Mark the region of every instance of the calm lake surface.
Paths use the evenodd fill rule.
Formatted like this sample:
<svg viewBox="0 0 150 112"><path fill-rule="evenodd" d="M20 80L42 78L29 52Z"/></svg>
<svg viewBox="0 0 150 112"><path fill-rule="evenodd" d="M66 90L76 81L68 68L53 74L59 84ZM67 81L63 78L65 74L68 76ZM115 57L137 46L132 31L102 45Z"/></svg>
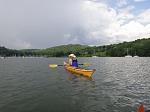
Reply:
<svg viewBox="0 0 150 112"><path fill-rule="evenodd" d="M65 70L62 66L54 69L49 68L47 65L51 63L62 64L65 58L12 58L0 59L0 112L136 112L136 108L141 101L145 104L146 109L150 109L150 58L123 58L105 58L79 58L79 63L88 62L93 64L88 69L95 69L97 70L93 76L93 79L89 79L85 77L73 75Z"/></svg>

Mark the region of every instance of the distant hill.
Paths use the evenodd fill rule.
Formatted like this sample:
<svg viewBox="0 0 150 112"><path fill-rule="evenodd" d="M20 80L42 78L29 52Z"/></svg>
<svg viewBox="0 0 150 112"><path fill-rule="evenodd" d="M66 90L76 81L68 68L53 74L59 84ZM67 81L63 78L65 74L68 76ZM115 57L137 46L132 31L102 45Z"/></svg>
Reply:
<svg viewBox="0 0 150 112"><path fill-rule="evenodd" d="M36 53L38 52L35 52L39 50L34 49L27 49L19 50L9 49L5 47L1 46L0 47L0 56L4 57L11 56L36 56L37 54Z"/></svg>
<svg viewBox="0 0 150 112"><path fill-rule="evenodd" d="M136 55L140 56L141 57L149 57L150 55L150 38L148 39L140 39L130 42L125 42L117 44L108 45L100 46L94 46L92 47L87 45L73 44L57 46L49 48L43 49L32 49L14 50L3 47L0 47L0 56L38 56L55 57L64 57L69 55L67 54L73 53L77 55L77 56L81 56L85 57L90 56L90 57L94 55L102 57L102 56L105 57L107 56L112 57L121 57L127 55L127 48L128 50L128 54L133 56Z"/></svg>
<svg viewBox="0 0 150 112"><path fill-rule="evenodd" d="M43 55L52 56L58 57L62 56L66 56L70 54L71 53L73 53L77 55L82 55L82 51L86 48L90 47L86 45L74 44L68 44L70 45L65 45L57 46L45 49L44 49L39 52Z"/></svg>
<svg viewBox="0 0 150 112"><path fill-rule="evenodd" d="M12 50L7 48L3 46L0 46L0 56L6 57L4 56L10 56L14 55L20 51L14 50Z"/></svg>
<svg viewBox="0 0 150 112"><path fill-rule="evenodd" d="M116 56L114 57L118 56L121 57L119 56L123 56L127 55L127 48L128 50L129 55L135 56L136 55L140 56L141 57L146 57L150 56L150 38L148 39L140 39L130 42L125 42L118 44L110 45L106 47L107 54L105 55L110 56Z"/></svg>

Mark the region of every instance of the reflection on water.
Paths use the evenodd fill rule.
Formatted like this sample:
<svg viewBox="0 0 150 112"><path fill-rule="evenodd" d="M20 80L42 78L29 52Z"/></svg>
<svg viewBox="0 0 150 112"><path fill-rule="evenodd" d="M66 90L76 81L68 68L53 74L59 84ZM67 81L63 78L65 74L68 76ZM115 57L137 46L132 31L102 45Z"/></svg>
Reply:
<svg viewBox="0 0 150 112"><path fill-rule="evenodd" d="M63 58L8 58L4 60L0 60L0 100L0 111L3 112L66 112L123 112L135 112L138 104L142 101L145 105L146 109L150 109L150 68L150 58L79 58L79 62L81 63L88 62L93 64L85 68L90 69L97 69L92 79L85 77L72 74L66 71L63 67L59 67L54 69L51 69L47 66L51 63L62 64L65 59Z"/></svg>

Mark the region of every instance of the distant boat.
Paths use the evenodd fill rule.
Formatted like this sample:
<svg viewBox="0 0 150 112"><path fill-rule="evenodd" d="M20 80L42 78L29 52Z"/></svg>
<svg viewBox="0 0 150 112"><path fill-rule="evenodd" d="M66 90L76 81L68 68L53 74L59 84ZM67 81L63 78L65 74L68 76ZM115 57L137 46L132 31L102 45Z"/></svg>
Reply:
<svg viewBox="0 0 150 112"><path fill-rule="evenodd" d="M94 58L99 57L97 56L91 56Z"/></svg>
<svg viewBox="0 0 150 112"><path fill-rule="evenodd" d="M124 57L133 57L131 55L127 55Z"/></svg>
<svg viewBox="0 0 150 112"><path fill-rule="evenodd" d="M128 47L127 49L127 55L124 57L131 57L133 56L129 55L128 51Z"/></svg>
<svg viewBox="0 0 150 112"><path fill-rule="evenodd" d="M135 55L134 57L138 57L140 56Z"/></svg>
<svg viewBox="0 0 150 112"><path fill-rule="evenodd" d="M4 57L0 57L0 59L6 59Z"/></svg>
<svg viewBox="0 0 150 112"><path fill-rule="evenodd" d="M97 53L95 53L95 49L94 48L94 53L92 54L95 54L91 57L95 58L99 56L94 55Z"/></svg>
<svg viewBox="0 0 150 112"><path fill-rule="evenodd" d="M5 59L7 57L3 56L0 56L0 59Z"/></svg>
<svg viewBox="0 0 150 112"><path fill-rule="evenodd" d="M136 51L134 57L140 57L136 55Z"/></svg>

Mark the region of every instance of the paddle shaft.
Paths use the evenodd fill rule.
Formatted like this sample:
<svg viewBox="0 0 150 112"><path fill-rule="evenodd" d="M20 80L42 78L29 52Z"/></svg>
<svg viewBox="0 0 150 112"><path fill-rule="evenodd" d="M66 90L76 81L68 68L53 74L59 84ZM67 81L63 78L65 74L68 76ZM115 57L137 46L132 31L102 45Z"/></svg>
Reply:
<svg viewBox="0 0 150 112"><path fill-rule="evenodd" d="M59 66L65 66L63 65L56 65ZM77 64L80 65L85 65L83 64Z"/></svg>
<svg viewBox="0 0 150 112"><path fill-rule="evenodd" d="M55 68L59 66L65 66L63 65L51 64L49 64L50 69L51 68ZM78 65L89 66L91 64L83 63L82 64L78 64Z"/></svg>

